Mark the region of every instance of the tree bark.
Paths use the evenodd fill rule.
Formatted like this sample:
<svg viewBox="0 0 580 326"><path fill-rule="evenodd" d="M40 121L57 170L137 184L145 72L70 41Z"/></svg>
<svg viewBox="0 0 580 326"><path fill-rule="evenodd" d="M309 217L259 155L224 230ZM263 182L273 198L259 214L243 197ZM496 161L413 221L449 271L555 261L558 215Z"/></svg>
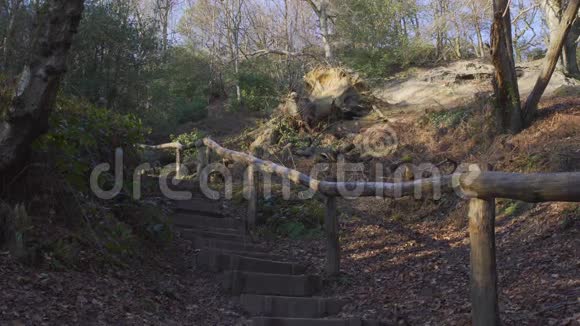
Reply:
<svg viewBox="0 0 580 326"><path fill-rule="evenodd" d="M329 37L328 14L328 5L327 1L323 1L320 6L320 26L322 34L322 38L324 47L326 61L327 60L331 62L334 60L334 55L332 47L330 43Z"/></svg>
<svg viewBox="0 0 580 326"><path fill-rule="evenodd" d="M328 0L321 0L319 7L311 0L306 0L312 8L318 18L319 22L320 29L322 37L323 46L325 54L325 57L328 62L332 62L334 59L334 52L332 46L330 42L330 33L328 21L329 19L328 15L329 5Z"/></svg>
<svg viewBox="0 0 580 326"><path fill-rule="evenodd" d="M73 37L77 30L84 7L83 0L52 0L46 3L39 21L35 34L31 61L23 70L18 88L4 120L0 122L0 171L4 171L23 161L26 157L33 141L48 130L48 119L55 102L61 78L66 69L66 61Z"/></svg>
<svg viewBox="0 0 580 326"><path fill-rule="evenodd" d="M568 5L563 15L556 35L550 39L550 45L547 52L542 70L532 91L526 101L524 108L524 118L527 125L529 125L534 118L537 110L537 106L549 82L558 62L564 44L577 16L580 4L580 0L571 0Z"/></svg>
<svg viewBox="0 0 580 326"><path fill-rule="evenodd" d="M3 51L3 59L2 68L6 71L8 68L8 63L10 58L11 52L11 48L10 50L11 45L10 43L15 33L15 24L18 13L22 4L22 0L17 0L14 4L12 10L11 8L9 23L7 27L6 33L3 39L2 45Z"/></svg>
<svg viewBox="0 0 580 326"><path fill-rule="evenodd" d="M580 17L577 17L574 24L570 30L565 42L562 57L565 74L572 76L576 78L580 78L580 71L577 60L577 51L578 43L580 39Z"/></svg>
<svg viewBox="0 0 580 326"><path fill-rule="evenodd" d="M478 57L480 58L484 58L485 56L485 50L484 43L482 35L480 26L479 21L475 23L475 27L478 43L477 48L478 46Z"/></svg>
<svg viewBox="0 0 580 326"><path fill-rule="evenodd" d="M496 109L503 131L508 131L512 133L518 133L522 128L523 122L521 114L520 102L512 43L512 34L510 13L508 0L493 0L494 18L491 37L492 43L492 61L495 68L495 74L493 82L496 101Z"/></svg>

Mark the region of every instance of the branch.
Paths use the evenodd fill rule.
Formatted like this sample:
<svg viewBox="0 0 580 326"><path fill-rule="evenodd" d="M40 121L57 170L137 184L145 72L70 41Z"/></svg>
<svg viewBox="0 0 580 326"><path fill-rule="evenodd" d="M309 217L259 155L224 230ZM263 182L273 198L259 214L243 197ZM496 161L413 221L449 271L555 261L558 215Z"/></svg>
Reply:
<svg viewBox="0 0 580 326"><path fill-rule="evenodd" d="M261 49L263 50L258 50L253 52L246 55L248 57L254 57L252 56L259 57L271 54L279 55L292 57L305 56L306 56L310 55L302 52L292 52L283 50L279 50L275 49L274 50L268 49Z"/></svg>
<svg viewBox="0 0 580 326"><path fill-rule="evenodd" d="M534 9L538 8L539 4L537 3L536 3L530 7L520 11L516 17L512 20L512 24L514 24L524 15L528 12Z"/></svg>
<svg viewBox="0 0 580 326"><path fill-rule="evenodd" d="M316 14L318 16L322 15L321 14L320 10L313 1L314 0L303 0L306 1L308 3Z"/></svg>
<svg viewBox="0 0 580 326"><path fill-rule="evenodd" d="M502 15L502 17L505 17L506 16L511 4L511 1L513 0L508 0L508 4L507 2L506 7Z"/></svg>

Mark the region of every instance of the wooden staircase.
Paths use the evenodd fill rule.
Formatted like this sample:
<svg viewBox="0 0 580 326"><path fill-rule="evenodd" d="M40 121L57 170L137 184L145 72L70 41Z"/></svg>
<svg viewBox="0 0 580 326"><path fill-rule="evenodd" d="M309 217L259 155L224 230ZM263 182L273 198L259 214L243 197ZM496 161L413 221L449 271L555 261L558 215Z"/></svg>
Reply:
<svg viewBox="0 0 580 326"><path fill-rule="evenodd" d="M355 318L351 319L331 318L338 314L346 302L336 299L316 296L324 286L320 275L310 275L306 273L307 267L300 264L269 253L269 249L258 243L254 242L246 231L243 220L224 217L218 203L198 195L191 200L175 202L174 226L184 238L192 241L194 247L200 251L193 259L197 267L221 274L222 287L230 294L240 297L240 303L245 312L252 317L252 326L372 326L382 324L375 321L367 321Z"/></svg>

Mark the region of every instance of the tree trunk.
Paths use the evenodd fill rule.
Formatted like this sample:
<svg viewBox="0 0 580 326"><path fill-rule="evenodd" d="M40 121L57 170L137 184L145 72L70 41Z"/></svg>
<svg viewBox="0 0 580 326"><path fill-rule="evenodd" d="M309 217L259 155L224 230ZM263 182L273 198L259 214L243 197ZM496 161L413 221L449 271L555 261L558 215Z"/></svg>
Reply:
<svg viewBox="0 0 580 326"><path fill-rule="evenodd" d="M242 100L240 83L239 66L239 48L237 44L236 46L236 56L234 60L234 67L236 78L236 86L235 84L236 90L236 98L238 103L241 103Z"/></svg>
<svg viewBox="0 0 580 326"><path fill-rule="evenodd" d="M325 53L325 57L327 61L332 62L334 59L334 55L332 47L330 43L329 37L328 14L328 2L325 0L321 2L319 11L320 13L319 17L323 43Z"/></svg>
<svg viewBox="0 0 580 326"><path fill-rule="evenodd" d="M577 17L574 24L570 30L565 42L563 52L563 64L564 70L567 75L573 76L580 79L580 71L577 60L577 52L578 42L580 39L580 17Z"/></svg>
<svg viewBox="0 0 580 326"><path fill-rule="evenodd" d="M519 92L515 67L512 42L511 20L508 0L493 0L494 18L491 37L492 43L492 59L495 70L495 74L493 82L496 101L496 108L502 130L514 133L521 131L523 122L521 114Z"/></svg>
<svg viewBox="0 0 580 326"><path fill-rule="evenodd" d="M168 3L164 13L163 12L163 17L162 36L162 49L164 52L167 51L168 47L168 24L169 14L170 8L169 10L169 5Z"/></svg>
<svg viewBox="0 0 580 326"><path fill-rule="evenodd" d="M462 58L461 51L461 40L459 34L455 39L455 46L454 48L457 59L461 59Z"/></svg>
<svg viewBox="0 0 580 326"><path fill-rule="evenodd" d="M7 27L6 33L3 39L2 45L3 51L3 59L2 68L6 71L8 68L8 64L11 54L10 48L11 46L10 42L11 42L13 37L15 33L15 25L16 19L22 3L22 0L17 0L14 4L11 10L9 23Z"/></svg>
<svg viewBox="0 0 580 326"><path fill-rule="evenodd" d="M475 27L477 36L478 44L478 48L479 54L478 52L478 57L482 58L485 57L485 49L483 39L479 22L476 22Z"/></svg>
<svg viewBox="0 0 580 326"><path fill-rule="evenodd" d="M73 37L77 30L84 7L83 0L51 0L44 5L35 34L31 62L24 69L21 76L17 91L8 110L5 120L0 122L0 171L4 171L23 161L27 156L30 146L34 140L47 131L48 127L48 119L55 102L61 78L66 69L66 61Z"/></svg>
<svg viewBox="0 0 580 326"><path fill-rule="evenodd" d="M526 101L524 109L524 116L525 122L529 125L535 116L538 104L549 82L558 62L564 44L576 18L580 4L580 0L571 0L563 15L556 35L550 39L550 44L544 62L543 68L533 89Z"/></svg>

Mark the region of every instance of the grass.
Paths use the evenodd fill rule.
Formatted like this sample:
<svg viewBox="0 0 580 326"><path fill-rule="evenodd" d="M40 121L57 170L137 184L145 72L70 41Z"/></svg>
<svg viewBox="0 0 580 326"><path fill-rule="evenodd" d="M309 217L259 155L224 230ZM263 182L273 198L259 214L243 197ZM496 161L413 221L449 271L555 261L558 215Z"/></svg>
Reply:
<svg viewBox="0 0 580 326"><path fill-rule="evenodd" d="M524 202L520 201L512 200L505 200L504 202L500 203L499 214L504 216L507 217L511 217L516 216L522 213L522 212L528 208L528 204Z"/></svg>
<svg viewBox="0 0 580 326"><path fill-rule="evenodd" d="M436 111L430 112L425 115L424 121L436 127L443 128L452 128L458 126L462 122L468 119L472 112L471 108L457 108L459 109Z"/></svg>

